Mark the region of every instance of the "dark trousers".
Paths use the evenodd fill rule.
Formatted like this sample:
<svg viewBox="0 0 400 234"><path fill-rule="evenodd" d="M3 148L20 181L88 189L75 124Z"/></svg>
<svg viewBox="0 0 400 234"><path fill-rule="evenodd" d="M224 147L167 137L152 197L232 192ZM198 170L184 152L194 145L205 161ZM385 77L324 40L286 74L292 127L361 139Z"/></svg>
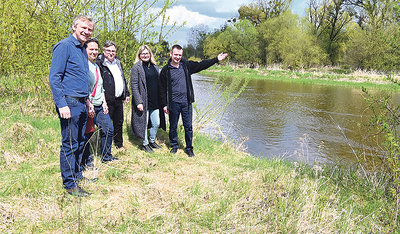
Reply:
<svg viewBox="0 0 400 234"><path fill-rule="evenodd" d="M169 133L169 137L172 149L173 148L178 148L179 146L177 128L180 115L182 116L182 119L185 132L185 136L186 148L184 149L193 149L192 142L193 137L192 122L192 104L186 103L177 103L173 102L172 105L172 109L170 110L169 119L170 126Z"/></svg>
<svg viewBox="0 0 400 234"><path fill-rule="evenodd" d="M113 157L111 153L111 148L114 130L109 114L104 114L103 106L94 106L95 113L94 120L95 125L99 128L101 140L100 146L101 152L101 160L108 161L112 160ZM90 151L89 148L96 149L96 147L90 147L89 140L93 134L93 133L84 134L87 140L84 151L82 161L83 166L90 164L93 159L90 155Z"/></svg>
<svg viewBox="0 0 400 234"><path fill-rule="evenodd" d="M64 119L59 116L60 120L61 132L62 138L60 150L60 166L63 183L65 189L70 189L76 187L79 179L83 178L80 165L82 157L82 154L85 142L85 138L84 133L86 128L87 112L86 106L83 99L79 100L74 98L66 97L66 101L69 108L70 108L71 118L67 119ZM57 110L58 113L58 107Z"/></svg>
<svg viewBox="0 0 400 234"><path fill-rule="evenodd" d="M107 102L107 104L109 108L109 115L112 121L114 130L114 143L117 149L123 146L123 135L122 137L123 129L124 116L123 109L123 101L125 101L121 98L117 98L113 101Z"/></svg>

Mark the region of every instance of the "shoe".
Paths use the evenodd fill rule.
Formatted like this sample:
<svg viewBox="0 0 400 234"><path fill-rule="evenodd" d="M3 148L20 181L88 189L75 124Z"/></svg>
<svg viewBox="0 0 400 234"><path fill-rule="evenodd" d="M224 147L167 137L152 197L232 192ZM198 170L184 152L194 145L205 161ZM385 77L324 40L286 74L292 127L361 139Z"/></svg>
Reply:
<svg viewBox="0 0 400 234"><path fill-rule="evenodd" d="M119 147L117 147L115 148L119 151L125 151L125 147L123 146Z"/></svg>
<svg viewBox="0 0 400 234"><path fill-rule="evenodd" d="M153 153L154 151L149 145L148 143L147 145L143 145L143 146L142 150L148 153Z"/></svg>
<svg viewBox="0 0 400 234"><path fill-rule="evenodd" d="M157 149L161 149L163 147L159 146L156 142L150 142L149 144L151 148Z"/></svg>
<svg viewBox="0 0 400 234"><path fill-rule="evenodd" d="M119 158L113 157L110 159L103 160L102 158L102 163L106 163L118 160L121 160Z"/></svg>
<svg viewBox="0 0 400 234"><path fill-rule="evenodd" d="M185 149L185 153L189 156L187 157L194 157L195 155L193 151L193 149L189 148L191 149Z"/></svg>
<svg viewBox="0 0 400 234"><path fill-rule="evenodd" d="M85 182L94 183L98 181L98 178L89 179L89 178L84 177L78 180L79 184L81 182Z"/></svg>
<svg viewBox="0 0 400 234"><path fill-rule="evenodd" d="M76 188L68 189L66 189L66 192L71 195L79 197L86 197L90 195L91 194L82 189L78 186L74 187Z"/></svg>
<svg viewBox="0 0 400 234"><path fill-rule="evenodd" d="M170 153L175 154L177 153L178 148L172 148L170 152Z"/></svg>
<svg viewBox="0 0 400 234"><path fill-rule="evenodd" d="M97 170L97 169L92 161L90 162L89 162L85 165L84 165L82 169L85 170Z"/></svg>

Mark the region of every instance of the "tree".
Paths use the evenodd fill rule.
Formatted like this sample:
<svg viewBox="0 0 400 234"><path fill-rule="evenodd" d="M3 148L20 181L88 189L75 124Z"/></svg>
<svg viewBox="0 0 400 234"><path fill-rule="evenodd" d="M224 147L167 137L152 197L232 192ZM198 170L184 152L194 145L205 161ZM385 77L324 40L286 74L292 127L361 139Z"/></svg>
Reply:
<svg viewBox="0 0 400 234"><path fill-rule="evenodd" d="M189 32L187 34L187 40L188 44L187 47L189 48L193 48L193 53L188 55L196 57L203 59L204 57L204 53L203 51L204 45L203 45L205 40L209 34L209 30L208 26L203 24L199 24L194 27L190 28Z"/></svg>
<svg viewBox="0 0 400 234"><path fill-rule="evenodd" d="M268 19L276 17L282 14L289 9L291 4L292 0L255 0L254 3L250 3L249 5L243 5L238 9L239 15L239 19L246 19L253 23L254 26L258 25L264 21Z"/></svg>
<svg viewBox="0 0 400 234"><path fill-rule="evenodd" d="M300 23L299 17L295 14L291 13L291 11L288 11L277 17L268 20L259 26L259 32L266 46L265 50L266 52L266 58L267 64L280 63L289 68L293 69L326 64L327 62L327 55L320 46L316 43L317 39L315 35L311 35Z"/></svg>
<svg viewBox="0 0 400 234"><path fill-rule="evenodd" d="M353 13L348 9L346 8L347 0L322 0L320 3L315 0L310 0L308 12L309 22L311 26L311 30L317 37L322 48L324 48L328 54L330 60L333 64L337 64L341 62L343 55L344 48L343 47L346 40L346 27L351 22Z"/></svg>
<svg viewBox="0 0 400 234"><path fill-rule="evenodd" d="M132 67L135 53L139 45L146 43L153 44L155 53L159 50L163 50L165 38L176 29L180 27L174 22L169 26L170 21L165 11L176 2L169 0L164 1L164 5L158 11L155 7L155 3L159 0L122 0L112 1L102 0L98 2L91 0L49 0L45 1L27 0L3 0L0 5L0 76L13 76L7 84L14 84L19 83L19 87L36 87L41 90L47 80L52 54L52 47L60 40L68 36L71 32L72 20L79 14L85 14L93 16L96 23L94 35L102 42L107 39L115 41L118 46L119 54L124 62L125 67ZM155 30L156 20L161 19L161 30Z"/></svg>
<svg viewBox="0 0 400 234"><path fill-rule="evenodd" d="M235 61L239 62L252 63L260 63L260 54L258 36L258 31L249 20L240 20L227 27L224 32L218 32L216 37L207 38L205 44L205 55L208 57L212 57L216 56L219 52L225 52L229 54L229 59Z"/></svg>

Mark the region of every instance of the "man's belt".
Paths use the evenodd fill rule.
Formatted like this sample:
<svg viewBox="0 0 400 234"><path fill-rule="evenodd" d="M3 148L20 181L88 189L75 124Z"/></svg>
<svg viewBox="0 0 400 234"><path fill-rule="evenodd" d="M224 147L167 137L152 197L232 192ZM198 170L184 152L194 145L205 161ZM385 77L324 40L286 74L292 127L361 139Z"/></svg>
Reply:
<svg viewBox="0 0 400 234"><path fill-rule="evenodd" d="M82 103L85 103L87 98L88 97L74 97L66 95L67 98L71 98L77 100Z"/></svg>

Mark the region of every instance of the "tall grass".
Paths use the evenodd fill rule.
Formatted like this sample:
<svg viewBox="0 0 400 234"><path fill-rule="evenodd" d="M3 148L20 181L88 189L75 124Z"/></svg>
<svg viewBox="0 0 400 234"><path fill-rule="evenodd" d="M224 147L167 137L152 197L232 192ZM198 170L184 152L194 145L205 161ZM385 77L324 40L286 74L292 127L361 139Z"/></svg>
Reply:
<svg viewBox="0 0 400 234"><path fill-rule="evenodd" d="M188 158L181 149L174 155L169 153L168 134L160 130L157 142L164 148L150 155L140 150L140 140L128 134L128 126L124 132L126 152L112 149L113 154L123 160L107 164L100 163L98 153L95 157L97 170L84 172L86 177L95 172L100 181L94 184L82 184L83 188L93 194L88 198L77 198L66 194L62 186L59 165L59 147L60 143L59 122L54 110L44 111L40 108L28 114L24 108L20 109L20 103L3 98L0 103L7 106L0 114L0 214L0 230L4 233L196 233L379 233L400 231L389 229L394 203L387 189L387 176L378 173L364 174L355 169L341 168L337 166L310 166L306 164L289 162L278 158L273 160L257 159L237 150L230 142L225 142L194 132L195 158ZM35 106L40 106L43 100L30 96L21 100ZM128 105L125 118L129 119L130 109ZM184 140L183 131L179 128L179 137Z"/></svg>

